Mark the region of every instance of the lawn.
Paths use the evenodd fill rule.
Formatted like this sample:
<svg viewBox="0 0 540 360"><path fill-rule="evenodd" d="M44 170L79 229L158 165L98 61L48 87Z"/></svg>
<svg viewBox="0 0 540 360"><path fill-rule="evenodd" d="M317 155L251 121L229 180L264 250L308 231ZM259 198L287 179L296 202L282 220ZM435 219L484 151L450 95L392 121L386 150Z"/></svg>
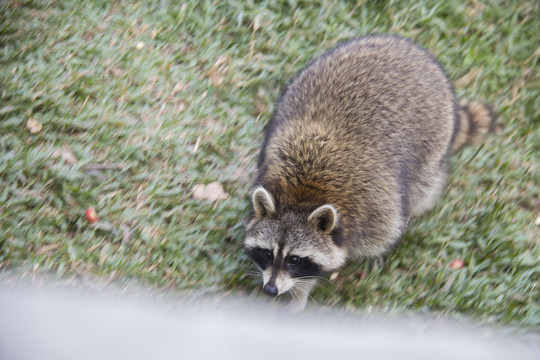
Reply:
<svg viewBox="0 0 540 360"><path fill-rule="evenodd" d="M455 82L457 94L491 103L498 115L498 129L481 144L470 146L455 154L445 197L432 212L413 221L399 248L388 257L384 265L368 272L365 264L353 263L314 292L311 303L345 309L380 310L391 314L409 311L425 314L445 314L455 318L470 317L481 322L540 331L540 227L537 223L540 210L540 29L540 3L536 1L334 1L196 1L181 3L166 1L2 1L0 11L0 278L36 278L39 274L86 283L97 280L129 286L141 283L154 290L223 297L260 296L259 283L241 249L249 202L249 192L264 128L282 87L308 60L343 40L370 33L393 33L412 38L435 54ZM196 184L221 183L228 198L214 202L192 194ZM95 207L100 220L92 225L83 216L89 205ZM448 266L455 258L464 260L464 268L455 271Z"/></svg>

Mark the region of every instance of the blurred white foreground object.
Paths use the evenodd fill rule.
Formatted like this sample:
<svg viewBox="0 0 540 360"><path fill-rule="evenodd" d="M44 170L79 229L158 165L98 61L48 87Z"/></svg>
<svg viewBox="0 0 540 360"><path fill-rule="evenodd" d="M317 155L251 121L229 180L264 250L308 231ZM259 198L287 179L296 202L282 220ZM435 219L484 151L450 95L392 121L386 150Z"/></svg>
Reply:
<svg viewBox="0 0 540 360"><path fill-rule="evenodd" d="M280 358L303 359L395 359L403 360L438 359L462 360L467 359L540 359L540 344L510 336L490 328L476 329L416 318L390 321L377 316L364 316L330 312L306 313L296 318L283 315L267 306L235 302L219 305L206 304L195 306L176 300L152 300L143 295L93 294L83 291L60 291L46 286L38 288L20 286L16 288L0 283L0 360L123 359L135 360L142 359L273 359Z"/></svg>

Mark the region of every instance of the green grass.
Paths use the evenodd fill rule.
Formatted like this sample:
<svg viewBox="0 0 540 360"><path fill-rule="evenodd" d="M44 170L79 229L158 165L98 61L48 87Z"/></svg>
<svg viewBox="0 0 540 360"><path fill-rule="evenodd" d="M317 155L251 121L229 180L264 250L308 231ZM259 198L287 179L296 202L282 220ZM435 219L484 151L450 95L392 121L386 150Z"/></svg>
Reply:
<svg viewBox="0 0 540 360"><path fill-rule="evenodd" d="M368 1L348 2L200 0L183 4L170 1L109 2L97 1L4 1L0 6L0 230L0 276L32 277L47 272L58 278L104 279L124 284L143 283L153 288L234 296L241 294L254 296L260 292L257 281L248 275L253 270L243 257L242 244L250 188L263 131L283 84L314 56L343 40L369 33L396 33L414 39L435 54L456 82L457 94L491 102L499 115L499 129L482 144L468 147L454 157L446 196L430 214L414 221L399 247L383 266L366 275L366 266L351 263L335 281L325 283L312 294L316 303L339 307L382 310L392 313L406 310L472 317L482 322L540 330L540 228L534 224L540 210L538 161L540 150L540 4L536 1ZM229 199L213 203L194 199L191 192L195 183L222 182ZM94 206L101 220L95 226L83 218L87 206ZM466 261L463 270L449 270L449 264L455 257ZM44 127L32 135L26 124L32 118ZM116 164L114 169L91 170L93 165Z"/></svg>

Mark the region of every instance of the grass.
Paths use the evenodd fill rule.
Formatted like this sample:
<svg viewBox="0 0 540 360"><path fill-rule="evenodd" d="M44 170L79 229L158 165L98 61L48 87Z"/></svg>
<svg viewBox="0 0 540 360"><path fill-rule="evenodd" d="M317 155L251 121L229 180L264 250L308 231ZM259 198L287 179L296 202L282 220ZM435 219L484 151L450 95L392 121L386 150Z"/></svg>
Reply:
<svg viewBox="0 0 540 360"><path fill-rule="evenodd" d="M250 187L262 134L283 84L314 56L343 40L369 33L395 33L410 37L434 53L456 82L457 94L491 102L499 116L499 129L482 144L468 147L455 155L446 196L431 213L414 221L398 249L387 259L384 266L366 274L366 267L357 263L346 268L335 281L325 283L312 294L316 303L339 307L382 310L392 313L405 310L472 317L484 323L540 330L540 227L534 224L540 210L538 156L540 152L540 53L539 42L540 4L536 1L375 1L339 2L206 0L178 3L171 1L10 1L0 4L0 259L1 277L33 278L45 272L59 278L104 279L124 284L143 283L153 288L228 296L260 294L258 282L248 275L252 269L243 258L242 244ZM216 203L193 198L191 190L195 184L220 181L229 197ZM83 218L87 206L95 207L101 220L92 226ZM456 258L466 261L462 270L449 270L449 263ZM28 121L43 125L39 132L31 133Z"/></svg>

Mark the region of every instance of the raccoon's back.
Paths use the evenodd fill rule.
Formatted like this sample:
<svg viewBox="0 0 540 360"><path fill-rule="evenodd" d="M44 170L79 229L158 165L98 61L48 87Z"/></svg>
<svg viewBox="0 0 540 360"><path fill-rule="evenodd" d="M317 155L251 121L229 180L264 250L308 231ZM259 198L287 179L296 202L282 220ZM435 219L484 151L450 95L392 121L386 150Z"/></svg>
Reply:
<svg viewBox="0 0 540 360"><path fill-rule="evenodd" d="M376 167L386 167L396 163L404 163L410 172L420 173L422 168L441 160L448 152L454 126L455 109L453 89L444 72L431 55L408 40L392 36L373 36L355 39L341 45L309 63L288 86L279 100L265 138L259 164L261 168L268 168L270 164L280 167L285 167L284 160L293 160L294 166L312 164L304 172L330 170L334 168L347 172L354 171L354 164L360 161L369 162Z"/></svg>
<svg viewBox="0 0 540 360"><path fill-rule="evenodd" d="M339 129L359 140L363 140L370 145L374 142L388 146L395 146L398 135L413 135L415 141L447 141L453 128L454 96L452 87L443 70L430 54L407 39L391 36L372 36L352 40L337 47L309 63L288 86L277 105L272 123L274 130L284 126L290 126L298 122L308 123L317 122L328 128Z"/></svg>

